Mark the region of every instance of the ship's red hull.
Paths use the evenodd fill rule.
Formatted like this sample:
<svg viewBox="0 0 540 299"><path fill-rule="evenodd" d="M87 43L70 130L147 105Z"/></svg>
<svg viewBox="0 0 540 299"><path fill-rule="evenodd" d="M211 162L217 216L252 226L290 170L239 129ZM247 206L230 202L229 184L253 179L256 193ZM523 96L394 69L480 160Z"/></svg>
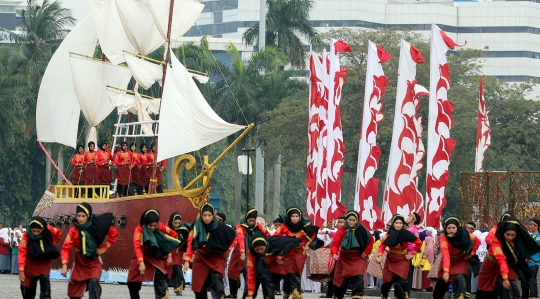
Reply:
<svg viewBox="0 0 540 299"><path fill-rule="evenodd" d="M133 235L135 227L139 224L140 216L147 209L152 208L160 211L160 221L166 224L171 213L177 211L182 215L183 221L188 222L193 222L197 218L199 209L198 209L206 200L207 193L205 193L199 198L192 202L194 200L181 195L177 192L168 192L160 194L146 195L127 197L116 199L101 200L65 199L54 199L54 194L48 191L46 191L33 214L47 219L56 220L62 218L69 219L69 217L74 216L77 204L84 201L89 202L92 206L93 214L99 214L109 212L113 213L117 221L123 216L127 217L124 225L115 224L115 228L119 231L119 237L115 244L102 256L104 270L108 270L112 268L121 269L128 269L130 264L131 259L134 254L133 247ZM63 236L58 245L60 249L69 229L72 224L68 223L54 225L62 230ZM53 268L61 268L61 263L60 258L53 262ZM69 267L71 267L73 259L70 260Z"/></svg>

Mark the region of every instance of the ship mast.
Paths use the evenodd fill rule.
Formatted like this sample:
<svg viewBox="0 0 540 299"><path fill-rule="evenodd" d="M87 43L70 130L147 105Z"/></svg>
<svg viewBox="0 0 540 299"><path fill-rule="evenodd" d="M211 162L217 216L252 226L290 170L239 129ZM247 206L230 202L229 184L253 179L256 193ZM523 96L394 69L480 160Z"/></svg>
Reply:
<svg viewBox="0 0 540 299"><path fill-rule="evenodd" d="M165 89L165 81L170 53L169 48L170 50L170 39L172 23L172 19L174 6L174 0L170 0L170 6L168 23L165 52L164 54L165 58L163 66L163 73L161 94L160 97L162 98L164 87ZM156 150L154 154L153 168L151 176L149 182L149 187L148 194L155 194L157 185L157 165L158 161L157 160L159 145L158 138L158 134L159 126L157 126L155 135L157 136L155 140L156 144ZM160 106L159 111L161 112L161 105L162 101L160 101ZM161 113L156 116L159 118Z"/></svg>

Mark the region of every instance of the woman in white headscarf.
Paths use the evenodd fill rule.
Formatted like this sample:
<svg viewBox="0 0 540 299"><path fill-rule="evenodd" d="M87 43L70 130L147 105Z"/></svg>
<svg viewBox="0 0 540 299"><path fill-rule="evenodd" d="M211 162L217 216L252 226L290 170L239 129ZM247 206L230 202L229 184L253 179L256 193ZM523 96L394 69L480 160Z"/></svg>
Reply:
<svg viewBox="0 0 540 299"><path fill-rule="evenodd" d="M11 273L14 274L19 274L18 255L18 247L22 236L22 232L18 229L15 229L13 238L11 240L12 257L11 260Z"/></svg>
<svg viewBox="0 0 540 299"><path fill-rule="evenodd" d="M5 274L9 273L11 266L10 262L11 256L10 244L9 239L9 230L8 228L4 228L0 230L0 273Z"/></svg>

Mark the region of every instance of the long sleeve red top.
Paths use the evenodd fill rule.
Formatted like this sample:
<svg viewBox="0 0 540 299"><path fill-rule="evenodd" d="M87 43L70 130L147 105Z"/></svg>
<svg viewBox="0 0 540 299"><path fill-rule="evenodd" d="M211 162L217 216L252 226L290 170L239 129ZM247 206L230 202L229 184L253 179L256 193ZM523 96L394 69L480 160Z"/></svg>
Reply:
<svg viewBox="0 0 540 299"><path fill-rule="evenodd" d="M71 164L74 167L79 167L84 166L84 158L85 154L75 154L72 159Z"/></svg>
<svg viewBox="0 0 540 299"><path fill-rule="evenodd" d="M344 237L346 232L346 228L342 226L338 230L335 234L333 238L330 250L331 254L333 255L338 253L340 249L342 241ZM374 240L373 236L370 235L370 239L363 252L366 256L369 256L373 248Z"/></svg>
<svg viewBox="0 0 540 299"><path fill-rule="evenodd" d="M397 252L406 252L403 254L413 254L413 255L419 252L421 248L422 244L422 242L419 238L414 242L407 242L390 247L389 246L390 250ZM387 237L387 235L381 239L381 244L378 251L378 256L382 256L384 253L386 249L386 247L383 243L384 241ZM415 245L414 249L413 249L412 253L409 253L410 247L409 248L410 243L414 243Z"/></svg>
<svg viewBox="0 0 540 299"><path fill-rule="evenodd" d="M451 264L450 260L452 256L459 256L461 257L465 252L456 248L451 245L447 238L445 234L442 234L440 238L440 248L442 255L444 273L450 273L450 264ZM473 246L471 252L468 256L474 256L477 250L480 245L480 240L470 233L470 238L473 242Z"/></svg>
<svg viewBox="0 0 540 299"><path fill-rule="evenodd" d="M493 261L493 259L498 263L500 270L500 275L502 276L503 280L507 281L508 279L509 270L506 257L503 252L500 241L496 237L495 233L497 229L496 225L488 234L485 239L486 244L488 247L488 255L486 255L486 259Z"/></svg>
<svg viewBox="0 0 540 299"><path fill-rule="evenodd" d="M112 160L112 156L110 151L105 151L99 150L101 151L97 151L95 155L95 164L98 166L105 166L109 164L109 160L110 162Z"/></svg>
<svg viewBox="0 0 540 299"><path fill-rule="evenodd" d="M143 246L142 242L143 240L143 230L142 226L138 225L135 230L134 233L134 249L135 255L137 258L137 263L139 264L143 262L144 261ZM176 232L172 229L160 222L158 222L158 229L163 233L169 235L169 236L174 238L178 238L178 236Z"/></svg>
<svg viewBox="0 0 540 299"><path fill-rule="evenodd" d="M311 242L314 239L315 235L311 236L307 236L303 230L299 230L301 231L295 233L291 232L285 224L283 224L278 228L274 234L274 236L286 236L290 237L301 238L302 240L298 247L304 246L307 242Z"/></svg>
<svg viewBox="0 0 540 299"><path fill-rule="evenodd" d="M245 242L245 237L247 228L244 226L240 224L238 224L236 228L237 233L235 242L239 242L240 251L241 253L245 253L246 249ZM266 237L270 237L270 234L264 226L257 222L256 224L258 228Z"/></svg>
<svg viewBox="0 0 540 299"><path fill-rule="evenodd" d="M76 248L77 250L81 250L81 246L80 242L79 231L75 226L72 226L68 232L68 234L63 244L61 252L62 265L66 265L69 260L69 256L72 248ZM114 242L116 242L118 236L118 232L113 226L109 227L105 245L101 244L98 248L110 248Z"/></svg>
<svg viewBox="0 0 540 299"><path fill-rule="evenodd" d="M89 152L85 152L84 157L84 164L87 165L95 165L95 157L96 151L87 151Z"/></svg>
<svg viewBox="0 0 540 299"><path fill-rule="evenodd" d="M140 154L136 152L132 152L131 165L133 167L137 166L141 166L141 154Z"/></svg>
<svg viewBox="0 0 540 299"><path fill-rule="evenodd" d="M120 151L115 158L114 163L115 165L120 166L128 166L132 161L132 153L128 151Z"/></svg>
<svg viewBox="0 0 540 299"><path fill-rule="evenodd" d="M19 267L19 271L20 273L24 272L25 268L27 255L28 239L27 233L30 233L28 232L24 232L21 241L19 244L18 261ZM53 243L56 244L60 240L62 235L62 231L61 230L50 225L47 225L47 227L51 233Z"/></svg>

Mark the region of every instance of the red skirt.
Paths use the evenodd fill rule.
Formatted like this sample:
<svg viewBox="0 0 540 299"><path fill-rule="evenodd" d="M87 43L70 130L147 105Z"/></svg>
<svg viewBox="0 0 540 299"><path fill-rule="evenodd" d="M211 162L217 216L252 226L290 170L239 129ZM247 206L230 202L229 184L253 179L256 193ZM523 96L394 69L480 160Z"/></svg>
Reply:
<svg viewBox="0 0 540 299"><path fill-rule="evenodd" d="M160 270L168 279L171 278L172 271L170 271L171 266L167 264L166 260L153 257L147 257L145 254L144 258L145 272L142 276L139 271L139 265L137 262L137 257L135 256L131 259L130 266L128 271L128 275L127 282L142 282L147 281L149 282L154 280L155 272L156 268Z"/></svg>
<svg viewBox="0 0 540 299"><path fill-rule="evenodd" d="M150 178L151 172L151 168L148 166L143 166L140 170L140 186L146 186L148 183ZM149 171L150 169L150 173Z"/></svg>
<svg viewBox="0 0 540 299"><path fill-rule="evenodd" d="M283 267L285 272L298 275L298 276L302 276L305 264L307 257L303 252L303 247L297 247L287 253L283 259L284 262Z"/></svg>
<svg viewBox="0 0 540 299"><path fill-rule="evenodd" d="M99 282L102 272L102 264L98 258L92 259L84 257L78 251L75 255L75 259L74 266L71 272L70 279L69 277L70 282L68 285L68 297L82 297L86 289L87 283L91 279L97 279Z"/></svg>
<svg viewBox="0 0 540 299"><path fill-rule="evenodd" d="M365 271L367 266L366 260L362 257L360 252L356 251L357 252L346 251L342 250L340 254L335 267L334 276L334 285L340 287L343 283L346 278L355 276L360 275L365 275Z"/></svg>
<svg viewBox="0 0 540 299"><path fill-rule="evenodd" d="M448 282L453 284L454 280L454 275L461 274L468 275L468 261L464 260L463 258L455 257L451 257L450 259L449 278ZM438 279L443 281L444 270L444 266L443 268L441 263L441 267L439 267L438 275Z"/></svg>
<svg viewBox="0 0 540 299"><path fill-rule="evenodd" d="M122 165L120 166L118 166L115 172L115 177L118 181L118 184L121 185L126 186L129 184L130 180L131 172L129 168L129 167Z"/></svg>
<svg viewBox="0 0 540 299"><path fill-rule="evenodd" d="M40 275L45 275L49 276L50 275L52 260L34 260L31 256L27 254L26 259L24 274L25 274L25 281L20 283L25 287L29 288L31 283L32 278L42 276Z"/></svg>
<svg viewBox="0 0 540 299"><path fill-rule="evenodd" d="M402 278L406 280L408 276L410 265L409 261L405 257L405 255L391 252L388 252L385 263L383 271L383 283L391 282L395 274Z"/></svg>
<svg viewBox="0 0 540 299"><path fill-rule="evenodd" d="M197 292L202 292L203 290L204 284L209 275L211 270L213 270L220 274L223 279L226 264L226 260L220 254L216 253L204 253L197 249L193 262L192 281L192 291Z"/></svg>
<svg viewBox="0 0 540 299"><path fill-rule="evenodd" d="M112 178L111 171L109 167L110 166L100 166L97 168L96 175L96 185L110 185L111 183Z"/></svg>
<svg viewBox="0 0 540 299"><path fill-rule="evenodd" d="M95 181L96 183L97 173L97 166L93 165L87 165L84 170L83 175L85 182L86 185L94 185Z"/></svg>
<svg viewBox="0 0 540 299"><path fill-rule="evenodd" d="M238 281L241 271L246 268L245 267L244 261L241 260L240 256L241 256L239 243L236 243L232 252L231 255L228 268L227 276L234 280Z"/></svg>
<svg viewBox="0 0 540 299"><path fill-rule="evenodd" d="M276 281L278 282L285 278L286 274L285 270L283 269L282 265L279 265L275 260L271 261L265 258L265 261L267 265L268 269L273 275L273 280L275 277L275 283Z"/></svg>
<svg viewBox="0 0 540 299"><path fill-rule="evenodd" d="M172 258L172 266L176 265L179 266L183 266L183 258L184 252L178 249L176 249L171 252Z"/></svg>
<svg viewBox="0 0 540 299"><path fill-rule="evenodd" d="M486 256L479 272L477 286L478 284L478 290L488 292L494 291L497 284L497 280L499 276L501 276L500 268L498 263L491 260ZM508 277L509 281L517 280L517 275L513 269L509 267L509 272Z"/></svg>
<svg viewBox="0 0 540 299"><path fill-rule="evenodd" d="M80 182L85 182L84 175L84 167L79 166L75 166L77 167L74 167L71 173L71 181L73 185L79 185Z"/></svg>
<svg viewBox="0 0 540 299"><path fill-rule="evenodd" d="M131 171L130 183L137 184L137 185L141 185L140 182L141 170L137 167L133 167Z"/></svg>

